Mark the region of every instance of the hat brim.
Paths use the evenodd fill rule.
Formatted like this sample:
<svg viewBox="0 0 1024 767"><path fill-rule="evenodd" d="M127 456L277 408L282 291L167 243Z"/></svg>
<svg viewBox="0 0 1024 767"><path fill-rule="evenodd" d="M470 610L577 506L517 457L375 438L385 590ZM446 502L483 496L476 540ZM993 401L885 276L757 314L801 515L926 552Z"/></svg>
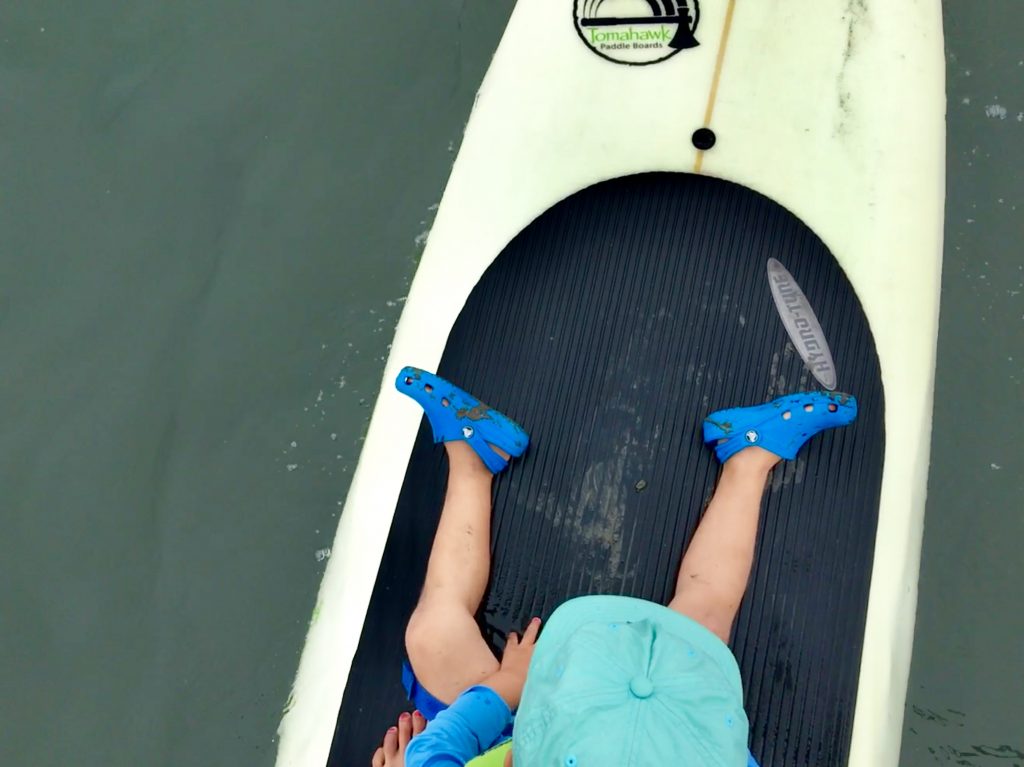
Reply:
<svg viewBox="0 0 1024 767"><path fill-rule="evenodd" d="M628 623L648 620L706 654L716 662L726 679L742 700L742 686L738 665L734 656L725 643L706 627L674 610L659 604L631 597L607 595L594 595L574 598L560 605L544 625L532 658L531 667L540 662L550 653L557 652L579 627L593 622Z"/></svg>

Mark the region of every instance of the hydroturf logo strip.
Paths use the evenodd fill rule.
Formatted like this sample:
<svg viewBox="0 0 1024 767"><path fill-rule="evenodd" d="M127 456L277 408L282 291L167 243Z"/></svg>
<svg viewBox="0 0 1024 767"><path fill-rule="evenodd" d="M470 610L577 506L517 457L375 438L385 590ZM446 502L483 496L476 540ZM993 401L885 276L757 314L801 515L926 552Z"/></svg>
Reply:
<svg viewBox="0 0 1024 767"><path fill-rule="evenodd" d="M777 310L791 340L810 371L826 390L835 391L837 378L835 365L826 339L819 322L809 302L794 278L778 260L773 258L768 261L767 267L770 286Z"/></svg>

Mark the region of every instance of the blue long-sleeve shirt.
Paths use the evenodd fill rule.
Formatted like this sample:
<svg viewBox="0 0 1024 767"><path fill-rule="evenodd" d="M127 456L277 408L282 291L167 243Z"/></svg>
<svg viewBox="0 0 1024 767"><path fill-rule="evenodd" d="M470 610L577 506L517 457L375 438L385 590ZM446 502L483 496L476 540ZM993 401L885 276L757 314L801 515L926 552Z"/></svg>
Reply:
<svg viewBox="0 0 1024 767"><path fill-rule="evenodd" d="M512 712L502 698L490 688L483 686L475 686L462 693L451 706L438 713L421 734L412 739L406 750L405 757L406 767L461 767L493 746L512 720ZM748 767L759 767L753 755L748 752Z"/></svg>
<svg viewBox="0 0 1024 767"><path fill-rule="evenodd" d="M406 767L461 767L494 745L512 719L512 712L502 698L490 688L483 686L474 686L461 694L452 705L438 714L419 735L413 738L406 750L405 761Z"/></svg>

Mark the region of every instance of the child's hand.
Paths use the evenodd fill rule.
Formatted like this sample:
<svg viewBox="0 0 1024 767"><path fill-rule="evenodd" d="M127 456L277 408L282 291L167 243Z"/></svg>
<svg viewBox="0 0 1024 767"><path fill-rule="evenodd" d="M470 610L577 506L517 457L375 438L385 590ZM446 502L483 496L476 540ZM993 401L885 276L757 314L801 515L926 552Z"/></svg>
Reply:
<svg viewBox="0 0 1024 767"><path fill-rule="evenodd" d="M541 624L540 618L533 618L525 631L521 641L515 631L509 634L501 663L501 670L517 677L525 682L527 672Z"/></svg>
<svg viewBox="0 0 1024 767"><path fill-rule="evenodd" d="M521 640L514 631L509 634L499 670L481 683L495 691L513 711L518 707L530 662L541 623L539 618L534 618L530 623Z"/></svg>

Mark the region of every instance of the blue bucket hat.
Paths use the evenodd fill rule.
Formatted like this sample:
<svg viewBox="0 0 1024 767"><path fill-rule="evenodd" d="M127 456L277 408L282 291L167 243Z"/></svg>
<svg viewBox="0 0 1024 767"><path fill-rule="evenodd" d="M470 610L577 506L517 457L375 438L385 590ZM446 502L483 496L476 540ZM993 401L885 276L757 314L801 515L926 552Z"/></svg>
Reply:
<svg viewBox="0 0 1024 767"><path fill-rule="evenodd" d="M570 600L556 610L543 628L531 661L513 733L514 764L528 767L647 767L658 764L709 767L745 767L748 763L748 722L742 706L742 688L736 660L726 645L707 628L669 608L630 597L592 596Z"/></svg>

